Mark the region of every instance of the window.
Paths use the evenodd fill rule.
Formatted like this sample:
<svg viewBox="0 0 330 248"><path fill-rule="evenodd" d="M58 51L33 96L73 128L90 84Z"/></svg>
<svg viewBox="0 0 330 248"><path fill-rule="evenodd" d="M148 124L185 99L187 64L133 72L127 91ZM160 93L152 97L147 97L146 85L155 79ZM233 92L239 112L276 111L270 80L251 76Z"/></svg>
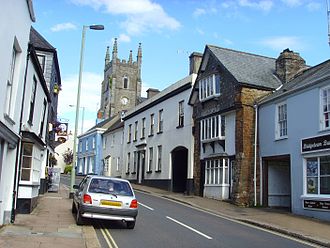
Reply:
<svg viewBox="0 0 330 248"><path fill-rule="evenodd" d="M326 87L326 88L321 89L321 114L322 112L321 123L322 123L321 130L327 129L330 128L330 87Z"/></svg>
<svg viewBox="0 0 330 248"><path fill-rule="evenodd" d="M81 153L82 151L82 141L80 141L79 144L79 149Z"/></svg>
<svg viewBox="0 0 330 248"><path fill-rule="evenodd" d="M43 74L45 71L45 66L46 56L41 54L37 54L38 60L41 67Z"/></svg>
<svg viewBox="0 0 330 248"><path fill-rule="evenodd" d="M184 125L184 101L180 101L179 103L178 116L178 127L183 127Z"/></svg>
<svg viewBox="0 0 330 248"><path fill-rule="evenodd" d="M144 118L143 117L142 122L141 135L141 139L144 139L145 137L146 123L146 119Z"/></svg>
<svg viewBox="0 0 330 248"><path fill-rule="evenodd" d="M88 139L86 139L85 144L85 149L87 152L89 147L88 146Z"/></svg>
<svg viewBox="0 0 330 248"><path fill-rule="evenodd" d="M158 121L158 133L164 132L163 131L163 110L159 110Z"/></svg>
<svg viewBox="0 0 330 248"><path fill-rule="evenodd" d="M128 138L127 143L130 143L131 141L131 134L132 130L132 126L131 123L128 127Z"/></svg>
<svg viewBox="0 0 330 248"><path fill-rule="evenodd" d="M17 76L18 58L21 51L18 44L18 43L15 37L15 41L14 43L12 52L11 59L10 69L7 82L6 93L6 101L5 110L6 114L10 117L12 117L14 113L14 105L15 107L14 100L15 95L14 92L14 87Z"/></svg>
<svg viewBox="0 0 330 248"><path fill-rule="evenodd" d="M31 179L31 174L32 166L33 144L27 143L23 143L23 151L22 160L21 179L23 181L30 181Z"/></svg>
<svg viewBox="0 0 330 248"><path fill-rule="evenodd" d="M116 171L119 171L120 167L120 163L118 162L120 162L120 158L118 157L117 156L116 163Z"/></svg>
<svg viewBox="0 0 330 248"><path fill-rule="evenodd" d="M103 144L102 146L104 150L106 148L107 138L108 137L103 137L102 141L104 142L102 142Z"/></svg>
<svg viewBox="0 0 330 248"><path fill-rule="evenodd" d="M203 119L200 122L200 137L202 142L205 141L216 140L225 138L225 116L217 115L218 116L214 116Z"/></svg>
<svg viewBox="0 0 330 248"><path fill-rule="evenodd" d="M160 172L161 170L162 163L161 165L162 157L162 146L160 145L156 148L158 148L157 153L157 160L158 158L157 162L157 166L156 171Z"/></svg>
<svg viewBox="0 0 330 248"><path fill-rule="evenodd" d="M150 134L148 135L153 135L154 133L154 114L151 114L150 117Z"/></svg>
<svg viewBox="0 0 330 248"><path fill-rule="evenodd" d="M135 122L134 131L134 136L133 141L136 141L137 140L138 132L138 121Z"/></svg>
<svg viewBox="0 0 330 248"><path fill-rule="evenodd" d="M128 152L127 156L127 160L126 173L129 173L130 171L130 152Z"/></svg>
<svg viewBox="0 0 330 248"><path fill-rule="evenodd" d="M30 104L30 108L29 117L28 121L31 126L33 122L34 110L36 94L37 85L37 81L35 77L33 77L33 81L31 93Z"/></svg>
<svg viewBox="0 0 330 248"><path fill-rule="evenodd" d="M208 185L219 185L229 184L229 159L227 158L222 158L218 159L214 159L206 160L205 163L205 184Z"/></svg>
<svg viewBox="0 0 330 248"><path fill-rule="evenodd" d="M134 155L133 160L133 168L132 173L136 173L136 171L138 156L137 151L134 151L133 157Z"/></svg>
<svg viewBox="0 0 330 248"><path fill-rule="evenodd" d="M330 195L330 156L324 156L320 157L315 157L306 159L306 193L308 194L321 195Z"/></svg>
<svg viewBox="0 0 330 248"><path fill-rule="evenodd" d="M153 161L153 147L149 147L149 159L147 167L147 172L151 172L152 171Z"/></svg>
<svg viewBox="0 0 330 248"><path fill-rule="evenodd" d="M93 137L92 142L92 149L95 149L96 144L95 137Z"/></svg>
<svg viewBox="0 0 330 248"><path fill-rule="evenodd" d="M39 136L42 137L43 137L43 132L46 115L47 103L47 102L44 98L43 105L42 117L40 125L40 131Z"/></svg>
<svg viewBox="0 0 330 248"><path fill-rule="evenodd" d="M129 83L128 78L126 75L123 79L123 87L124 89L128 89L128 85Z"/></svg>
<svg viewBox="0 0 330 248"><path fill-rule="evenodd" d="M287 107L286 103L280 103L282 104L278 104L276 108L276 139L288 137L287 136Z"/></svg>
<svg viewBox="0 0 330 248"><path fill-rule="evenodd" d="M213 74L204 78L199 81L199 97L200 101L203 101L214 97L220 95L220 86L221 80L220 75L217 75Z"/></svg>
<svg viewBox="0 0 330 248"><path fill-rule="evenodd" d="M93 174L94 172L94 163L95 157L93 156L89 158L89 163L90 161L89 166L89 174Z"/></svg>

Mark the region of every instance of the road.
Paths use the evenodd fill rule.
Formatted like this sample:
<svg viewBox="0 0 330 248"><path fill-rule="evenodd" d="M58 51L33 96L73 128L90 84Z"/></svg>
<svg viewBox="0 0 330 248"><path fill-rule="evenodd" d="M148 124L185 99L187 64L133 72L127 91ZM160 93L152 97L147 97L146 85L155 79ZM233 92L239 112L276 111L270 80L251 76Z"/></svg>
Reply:
<svg viewBox="0 0 330 248"><path fill-rule="evenodd" d="M131 230L127 229L125 224L120 222L106 221L93 221L85 223L94 226L102 248L110 247L117 248L133 247L138 248L160 248L164 247L169 248L173 247L188 248L215 248L219 247L224 248L253 248L264 247L271 248L288 247L292 248L313 247L317 246L266 230L228 219L203 211L188 206L171 200L140 192L135 192L139 203L139 212L136 224L135 229ZM70 178L61 177L61 182L70 186ZM79 177L76 181L80 181Z"/></svg>
<svg viewBox="0 0 330 248"><path fill-rule="evenodd" d="M143 193L136 192L139 203L139 213L136 225L134 230L129 230L120 222L111 222L95 223L94 226L103 247L122 247L160 248L164 247L197 248L217 247L226 248L259 248L271 248L288 247L292 248L305 247L314 247L305 242L301 242L282 235L241 223L233 221L205 212L190 207L170 200Z"/></svg>

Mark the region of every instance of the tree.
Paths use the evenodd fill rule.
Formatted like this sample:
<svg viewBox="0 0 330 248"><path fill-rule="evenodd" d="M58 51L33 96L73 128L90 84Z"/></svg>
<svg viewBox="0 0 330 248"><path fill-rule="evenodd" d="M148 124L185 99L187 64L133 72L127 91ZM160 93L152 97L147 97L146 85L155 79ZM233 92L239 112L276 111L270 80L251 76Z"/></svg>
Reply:
<svg viewBox="0 0 330 248"><path fill-rule="evenodd" d="M65 164L68 165L72 164L73 160L73 151L69 148L63 153L62 154L64 161Z"/></svg>

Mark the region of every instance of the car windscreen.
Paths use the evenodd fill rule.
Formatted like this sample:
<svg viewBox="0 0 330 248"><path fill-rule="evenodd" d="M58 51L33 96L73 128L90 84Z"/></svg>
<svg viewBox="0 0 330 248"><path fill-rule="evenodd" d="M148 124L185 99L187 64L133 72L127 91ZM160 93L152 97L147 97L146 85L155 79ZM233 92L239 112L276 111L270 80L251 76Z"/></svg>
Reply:
<svg viewBox="0 0 330 248"><path fill-rule="evenodd" d="M128 182L109 179L93 178L90 183L89 187L88 192L93 193L99 193L110 194L126 196L133 196L133 193L130 186Z"/></svg>

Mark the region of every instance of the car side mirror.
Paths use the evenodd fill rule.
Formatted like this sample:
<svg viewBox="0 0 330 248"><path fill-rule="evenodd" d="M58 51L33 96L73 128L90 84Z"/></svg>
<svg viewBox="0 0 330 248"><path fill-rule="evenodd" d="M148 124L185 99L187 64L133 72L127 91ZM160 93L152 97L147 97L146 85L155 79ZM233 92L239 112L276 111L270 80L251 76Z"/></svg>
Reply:
<svg viewBox="0 0 330 248"><path fill-rule="evenodd" d="M73 185L73 189L79 189L79 185Z"/></svg>

